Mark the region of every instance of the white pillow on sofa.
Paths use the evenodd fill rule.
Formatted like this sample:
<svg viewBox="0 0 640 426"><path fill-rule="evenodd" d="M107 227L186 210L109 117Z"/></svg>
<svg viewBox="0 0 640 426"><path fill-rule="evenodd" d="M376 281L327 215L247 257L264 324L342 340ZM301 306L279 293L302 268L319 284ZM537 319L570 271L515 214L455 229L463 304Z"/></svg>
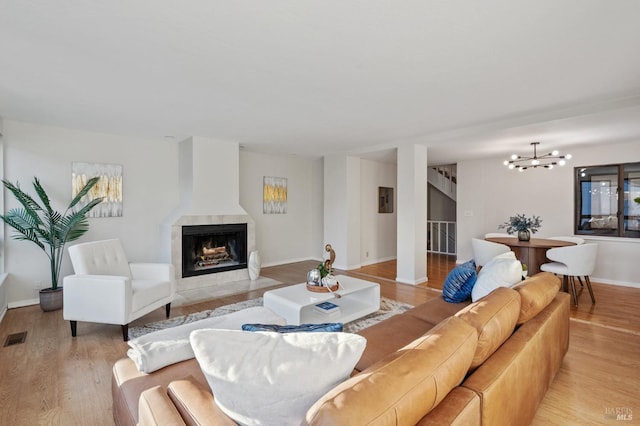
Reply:
<svg viewBox="0 0 640 426"><path fill-rule="evenodd" d="M243 425L299 425L314 402L339 383L347 379L364 351L366 339L356 334L329 332L302 333L247 332L243 331L210 329L191 332L190 339L195 356L212 391L217 404L230 418Z"/></svg>
<svg viewBox="0 0 640 426"><path fill-rule="evenodd" d="M522 265L520 261L516 259L514 252L510 251L496 256L482 267L479 273L471 294L472 300L474 302L489 294L495 289L499 287L509 287L521 281L522 277Z"/></svg>

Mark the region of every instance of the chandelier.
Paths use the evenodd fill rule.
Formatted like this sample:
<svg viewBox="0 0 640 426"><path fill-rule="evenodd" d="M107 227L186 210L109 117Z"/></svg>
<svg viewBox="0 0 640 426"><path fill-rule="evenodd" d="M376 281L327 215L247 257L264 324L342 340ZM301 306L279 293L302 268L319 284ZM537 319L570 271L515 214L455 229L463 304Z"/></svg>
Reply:
<svg viewBox="0 0 640 426"><path fill-rule="evenodd" d="M537 153L537 145L541 144L537 142L532 142L533 148L533 157L524 157L514 154L510 158L509 160L505 160L503 164L510 169L516 169L521 172L529 168L534 168L543 167L551 170L555 165L565 166L567 160L571 158L571 154L559 155L559 151L555 150L546 154L538 156Z"/></svg>

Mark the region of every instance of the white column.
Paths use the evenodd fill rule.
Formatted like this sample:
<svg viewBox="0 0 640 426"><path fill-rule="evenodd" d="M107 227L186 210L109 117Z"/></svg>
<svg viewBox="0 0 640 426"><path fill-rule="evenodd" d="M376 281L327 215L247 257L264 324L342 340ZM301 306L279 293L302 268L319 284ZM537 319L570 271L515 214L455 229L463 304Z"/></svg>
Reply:
<svg viewBox="0 0 640 426"><path fill-rule="evenodd" d="M398 204L397 223L397 274L396 281L414 285L427 281L426 268L426 250L427 190L427 154L426 147L422 145L399 146L398 151L397 206Z"/></svg>
<svg viewBox="0 0 640 426"><path fill-rule="evenodd" d="M360 267L360 158L337 155L324 157L324 244L330 243L336 252L335 268L346 270ZM323 255L324 245L318 248L318 257Z"/></svg>

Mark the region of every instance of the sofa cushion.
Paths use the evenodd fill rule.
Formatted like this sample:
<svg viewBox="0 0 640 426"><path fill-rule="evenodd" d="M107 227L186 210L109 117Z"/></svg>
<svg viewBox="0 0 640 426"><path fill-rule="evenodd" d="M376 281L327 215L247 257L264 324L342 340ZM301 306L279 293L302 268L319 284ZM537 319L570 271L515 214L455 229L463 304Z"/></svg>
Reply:
<svg viewBox="0 0 640 426"><path fill-rule="evenodd" d="M469 305L472 301L468 300L463 302L453 303L445 302L443 298L435 297L405 312L405 315L413 316L431 324L430 328L436 325L445 319L454 315L463 308Z"/></svg>
<svg viewBox="0 0 640 426"><path fill-rule="evenodd" d="M157 385L165 387L174 380L189 375L193 375L195 379L206 385L206 380L200 369L196 360L192 359L174 364L156 371L152 374L141 373L136 367L135 363L129 358L125 357L119 360L114 364L112 378L112 393L114 418L118 419L118 425L135 425L138 421L138 404L141 393L147 389Z"/></svg>
<svg viewBox="0 0 640 426"><path fill-rule="evenodd" d="M358 334L366 338L367 344L364 352L354 368L358 371L362 371L395 351L410 343L423 335L436 325L428 323L415 317L404 314L400 314L387 319L379 323L358 332Z"/></svg>
<svg viewBox="0 0 640 426"><path fill-rule="evenodd" d="M482 299L471 304L457 313L456 316L461 318L473 326L478 331L478 346L471 367L476 368L492 355L513 332L520 313L520 296L518 292L510 288L500 287Z"/></svg>
<svg viewBox="0 0 640 426"><path fill-rule="evenodd" d="M216 404L213 396L208 386L200 382L191 376L188 376L182 379L172 381L167 388L168 395L180 414L184 422L189 426L211 425L222 426L236 426L236 423L225 414L220 409Z"/></svg>
<svg viewBox="0 0 640 426"><path fill-rule="evenodd" d="M468 370L477 345L477 332L473 327L456 317L451 317L434 327L430 332L383 359L366 370L333 388L315 403L307 413L303 424L314 425L386 424L415 424L426 414L439 404L453 388L460 384Z"/></svg>
<svg viewBox="0 0 640 426"><path fill-rule="evenodd" d="M138 426L154 426L165 425L178 426L185 425L184 421L162 386L155 386L141 393L139 400L139 415Z"/></svg>
<svg viewBox="0 0 640 426"><path fill-rule="evenodd" d="M518 291L521 297L521 305L520 312L517 323L519 325L524 323L531 319L548 306L557 294L561 285L561 279L549 272L543 272L537 274L518 284L512 287L514 290Z"/></svg>
<svg viewBox="0 0 640 426"><path fill-rule="evenodd" d="M471 293L472 301L475 302L490 293L495 289L499 287L509 287L521 281L522 277L522 267L521 262L516 259L514 252L510 251L495 257L482 267Z"/></svg>
<svg viewBox="0 0 640 426"><path fill-rule="evenodd" d="M219 408L238 423L250 425L268 424L279 425L298 424L310 406L326 392L349 377L366 344L366 339L355 334L326 332L310 333L295 333L251 332L209 329L191 332L190 338L194 353L214 395Z"/></svg>
<svg viewBox="0 0 640 426"><path fill-rule="evenodd" d="M461 386L455 387L446 397L443 401L417 423L416 426L481 426L481 401L479 395L472 391L465 388L463 382Z"/></svg>
<svg viewBox="0 0 640 426"><path fill-rule="evenodd" d="M443 285L443 289L442 294L445 301L452 303L458 303L464 301L470 297L472 290L477 278L476 271L476 265L473 259L472 259L452 269L448 274Z"/></svg>

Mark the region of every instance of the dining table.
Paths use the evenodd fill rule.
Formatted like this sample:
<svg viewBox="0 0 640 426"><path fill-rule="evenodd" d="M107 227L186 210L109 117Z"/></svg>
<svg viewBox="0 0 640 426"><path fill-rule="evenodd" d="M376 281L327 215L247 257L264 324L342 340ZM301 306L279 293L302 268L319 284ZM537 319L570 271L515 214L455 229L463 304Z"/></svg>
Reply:
<svg viewBox="0 0 640 426"><path fill-rule="evenodd" d="M484 240L488 241L503 244L508 246L514 252L517 259L522 263L527 265L528 275L533 275L540 272L540 266L544 263L550 262L545 255L548 249L575 245L575 243L567 241L542 238L531 238L527 241L522 241L515 237L491 237Z"/></svg>

